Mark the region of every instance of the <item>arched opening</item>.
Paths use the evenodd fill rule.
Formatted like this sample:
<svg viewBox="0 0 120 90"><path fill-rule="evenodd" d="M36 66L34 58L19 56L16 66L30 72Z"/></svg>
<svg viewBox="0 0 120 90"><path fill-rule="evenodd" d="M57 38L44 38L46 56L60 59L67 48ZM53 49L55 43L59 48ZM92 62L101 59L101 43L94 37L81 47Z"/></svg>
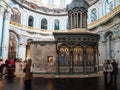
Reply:
<svg viewBox="0 0 120 90"><path fill-rule="evenodd" d="M41 29L47 29L47 19L43 18L41 21Z"/></svg>
<svg viewBox="0 0 120 90"><path fill-rule="evenodd" d="M29 16L28 25L28 26L33 27L33 23L34 21L33 16Z"/></svg>
<svg viewBox="0 0 120 90"><path fill-rule="evenodd" d="M9 49L8 54L8 58L14 58L12 59L18 58L18 37L14 34L16 33L10 32L9 43Z"/></svg>
<svg viewBox="0 0 120 90"><path fill-rule="evenodd" d="M97 20L97 11L95 7L91 12L91 22L93 22Z"/></svg>
<svg viewBox="0 0 120 90"><path fill-rule="evenodd" d="M113 53L112 45L113 47L112 43L113 45L112 40L113 33L110 31L108 32L106 32L104 36L106 40L107 53L107 59L111 60L113 57L112 53Z"/></svg>
<svg viewBox="0 0 120 90"><path fill-rule="evenodd" d="M54 22L54 30L59 30L59 20L57 18Z"/></svg>
<svg viewBox="0 0 120 90"><path fill-rule="evenodd" d="M21 14L19 10L15 8L13 8L13 14L11 16L11 21L14 22L19 23L20 25L21 21Z"/></svg>
<svg viewBox="0 0 120 90"><path fill-rule="evenodd" d="M114 3L113 5L114 1L115 0L106 0L105 5L105 14L108 14L111 10L112 12L113 7L114 9Z"/></svg>

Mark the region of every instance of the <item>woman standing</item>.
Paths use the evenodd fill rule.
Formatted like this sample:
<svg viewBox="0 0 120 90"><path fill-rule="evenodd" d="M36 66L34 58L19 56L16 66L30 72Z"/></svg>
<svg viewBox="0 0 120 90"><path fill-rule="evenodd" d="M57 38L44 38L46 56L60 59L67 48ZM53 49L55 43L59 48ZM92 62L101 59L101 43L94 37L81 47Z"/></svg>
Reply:
<svg viewBox="0 0 120 90"><path fill-rule="evenodd" d="M111 65L109 60L105 60L104 64L103 65L103 70L104 76L105 84L109 84L111 81L111 75L113 70L112 63Z"/></svg>
<svg viewBox="0 0 120 90"><path fill-rule="evenodd" d="M115 82L113 83L116 83L116 79L118 72L118 64L115 60L114 58L112 62L113 63L111 63L113 67L112 75L111 76L111 80Z"/></svg>

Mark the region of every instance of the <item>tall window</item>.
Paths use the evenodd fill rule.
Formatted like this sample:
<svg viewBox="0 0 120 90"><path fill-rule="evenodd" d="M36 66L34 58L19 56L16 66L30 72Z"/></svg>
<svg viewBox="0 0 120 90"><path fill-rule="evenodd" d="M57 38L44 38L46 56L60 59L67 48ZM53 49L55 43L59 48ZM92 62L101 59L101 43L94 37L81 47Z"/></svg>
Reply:
<svg viewBox="0 0 120 90"><path fill-rule="evenodd" d="M113 8L113 0L106 0L106 4L105 7L106 5L105 10L106 10L106 14L110 12Z"/></svg>
<svg viewBox="0 0 120 90"><path fill-rule="evenodd" d="M97 11L95 7L91 12L91 22L93 22L97 20Z"/></svg>
<svg viewBox="0 0 120 90"><path fill-rule="evenodd" d="M11 16L11 20L12 22L21 23L21 14L19 10L15 8L13 8L13 14Z"/></svg>
<svg viewBox="0 0 120 90"><path fill-rule="evenodd" d="M47 29L47 21L44 17L41 21L41 29Z"/></svg>
<svg viewBox="0 0 120 90"><path fill-rule="evenodd" d="M56 19L54 22L54 30L59 30L59 20Z"/></svg>
<svg viewBox="0 0 120 90"><path fill-rule="evenodd" d="M34 23L33 16L29 16L28 25L28 26L33 27L33 21Z"/></svg>

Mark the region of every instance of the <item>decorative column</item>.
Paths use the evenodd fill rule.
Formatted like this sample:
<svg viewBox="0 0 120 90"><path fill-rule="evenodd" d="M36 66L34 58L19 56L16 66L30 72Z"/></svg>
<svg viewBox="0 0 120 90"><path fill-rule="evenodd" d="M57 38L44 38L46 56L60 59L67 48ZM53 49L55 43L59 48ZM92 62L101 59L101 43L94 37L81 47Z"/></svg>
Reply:
<svg viewBox="0 0 120 90"><path fill-rule="evenodd" d="M80 13L81 14L80 19L80 29L82 26L82 20L83 16L81 11Z"/></svg>
<svg viewBox="0 0 120 90"><path fill-rule="evenodd" d="M110 53L111 49L110 42L110 36L109 36L105 39L107 39L107 59L110 60L111 58Z"/></svg>
<svg viewBox="0 0 120 90"><path fill-rule="evenodd" d="M73 74L73 47L71 47L70 50L70 74Z"/></svg>
<svg viewBox="0 0 120 90"><path fill-rule="evenodd" d="M56 58L57 68L56 66L57 70L56 68L56 74L59 74L60 72L59 59L59 54L58 45L56 41Z"/></svg>
<svg viewBox="0 0 120 90"><path fill-rule="evenodd" d="M3 27L4 23L3 25L4 21L3 23L4 13L4 8L0 6L0 58L2 58L2 40L3 36L2 38L3 34L2 36L3 32Z"/></svg>
<svg viewBox="0 0 120 90"><path fill-rule="evenodd" d="M4 32L3 36L2 49L2 54L3 60L6 60L8 57L8 51L9 47L8 49L9 45L9 26L11 14L10 11L6 11L5 14L4 26L3 27Z"/></svg>
<svg viewBox="0 0 120 90"><path fill-rule="evenodd" d="M26 55L26 44L19 44L19 50L18 57L22 59L23 62L26 58L25 59Z"/></svg>
<svg viewBox="0 0 120 90"><path fill-rule="evenodd" d="M21 58L23 62L26 58L26 41L25 43L23 39L20 39L19 46L18 54L18 58ZM22 38L23 38L23 37L22 36Z"/></svg>

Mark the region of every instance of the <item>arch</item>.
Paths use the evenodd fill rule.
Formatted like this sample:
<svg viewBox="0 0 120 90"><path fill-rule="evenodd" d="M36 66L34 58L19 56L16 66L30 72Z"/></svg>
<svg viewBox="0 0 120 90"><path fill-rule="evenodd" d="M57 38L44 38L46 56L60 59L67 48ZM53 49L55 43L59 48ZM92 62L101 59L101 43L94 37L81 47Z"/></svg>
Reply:
<svg viewBox="0 0 120 90"><path fill-rule="evenodd" d="M113 39L112 41L113 32L111 31L109 31L105 33L104 36L104 37L106 41L106 45L107 49L106 47L107 55L107 59L111 60L112 58L112 52L111 52L113 49L112 45L113 47L114 44Z"/></svg>
<svg viewBox="0 0 120 90"><path fill-rule="evenodd" d="M113 34L113 32L111 31L109 31L105 33L104 36L105 40L108 36L112 36Z"/></svg>
<svg viewBox="0 0 120 90"><path fill-rule="evenodd" d="M54 30L59 30L59 20L57 19L55 20L54 21Z"/></svg>
<svg viewBox="0 0 120 90"><path fill-rule="evenodd" d="M90 13L91 14L90 18L91 16L91 22L92 22L96 21L98 17L97 10L96 8L93 8Z"/></svg>
<svg viewBox="0 0 120 90"><path fill-rule="evenodd" d="M108 14L114 7L114 2L116 1L112 0L105 0L104 4L103 2L104 11L104 15Z"/></svg>
<svg viewBox="0 0 120 90"><path fill-rule="evenodd" d="M20 36L19 35L16 31L12 30L8 30L13 33L17 36L18 39L20 39Z"/></svg>
<svg viewBox="0 0 120 90"><path fill-rule="evenodd" d="M46 18L42 18L41 23L41 29L47 29L47 23L48 25L47 20Z"/></svg>
<svg viewBox="0 0 120 90"><path fill-rule="evenodd" d="M33 16L30 15L28 21L28 26L33 27L34 23L33 25L34 20Z"/></svg>
<svg viewBox="0 0 120 90"><path fill-rule="evenodd" d="M11 21L14 22L22 24L21 23L21 15L20 11L16 8L14 6L13 10L13 14L11 16Z"/></svg>
<svg viewBox="0 0 120 90"><path fill-rule="evenodd" d="M18 47L19 39L16 34L17 33L12 32L8 32L10 33L9 42L9 47L8 54L8 58L14 58L12 59L18 58Z"/></svg>

